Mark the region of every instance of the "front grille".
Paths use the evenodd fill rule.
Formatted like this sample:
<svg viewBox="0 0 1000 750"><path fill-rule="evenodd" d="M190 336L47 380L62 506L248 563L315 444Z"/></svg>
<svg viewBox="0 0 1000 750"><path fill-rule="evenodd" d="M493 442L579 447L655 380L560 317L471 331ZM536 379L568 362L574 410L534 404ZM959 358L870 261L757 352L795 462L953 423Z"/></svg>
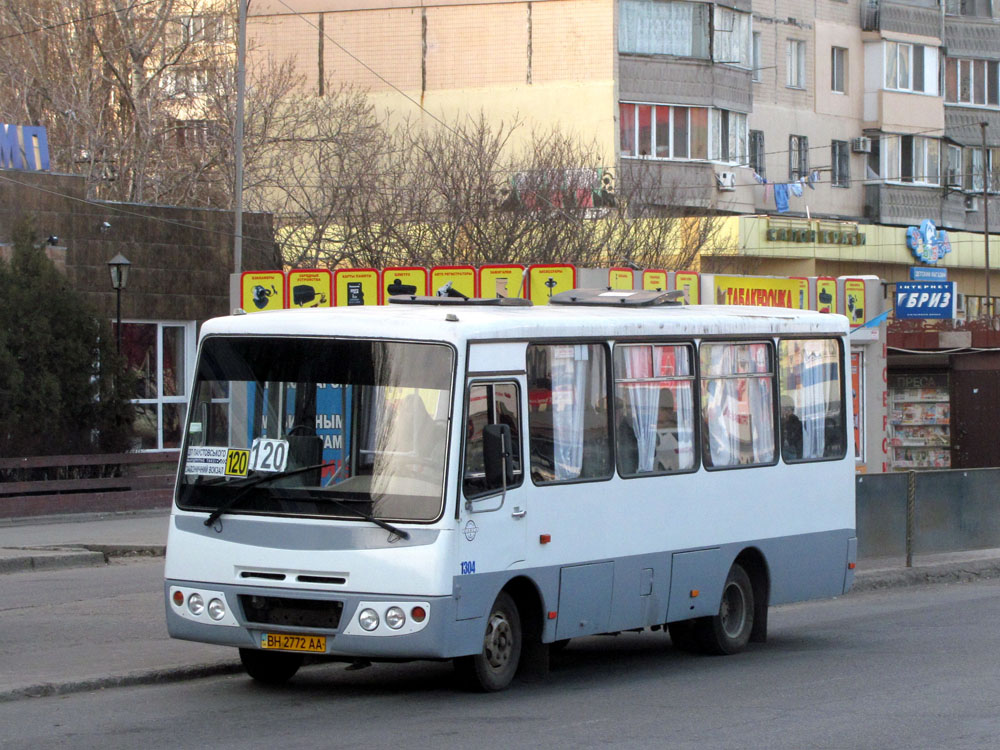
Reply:
<svg viewBox="0 0 1000 750"><path fill-rule="evenodd" d="M248 622L267 625L333 629L338 627L344 604L338 601L302 599L253 595L239 595L239 601L245 617Z"/></svg>

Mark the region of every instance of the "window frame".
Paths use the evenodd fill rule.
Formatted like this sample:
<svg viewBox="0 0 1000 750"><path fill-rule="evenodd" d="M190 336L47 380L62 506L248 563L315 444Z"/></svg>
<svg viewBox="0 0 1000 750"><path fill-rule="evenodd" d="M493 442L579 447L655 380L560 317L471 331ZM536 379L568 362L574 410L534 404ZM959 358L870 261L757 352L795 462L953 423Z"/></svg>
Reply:
<svg viewBox="0 0 1000 750"><path fill-rule="evenodd" d="M537 438L530 405L524 420L526 427L523 440L527 441L527 469L533 485L537 487L557 486L607 481L615 476L615 457L613 439L613 411L611 407L613 396L611 349L608 339L583 339L528 341L526 352L526 387L529 391L529 397L533 381L533 376L531 359L532 349L536 347L545 347L550 348L565 346L597 347L602 353L604 364L604 381L605 425L607 440L607 463L609 468L605 474L565 479L540 479L536 477L534 443ZM550 406L552 401L550 381Z"/></svg>
<svg viewBox="0 0 1000 750"><path fill-rule="evenodd" d="M847 94L847 73L848 49L844 47L835 46L831 46L831 93Z"/></svg>
<svg viewBox="0 0 1000 750"><path fill-rule="evenodd" d="M754 170L760 177L766 177L766 165L765 132L762 130L750 130L748 140L748 161L750 168Z"/></svg>
<svg viewBox="0 0 1000 750"><path fill-rule="evenodd" d="M789 180L792 181L798 180L808 176L809 172L809 155L808 136L792 134L790 134L788 143L789 165Z"/></svg>
<svg viewBox="0 0 1000 750"><path fill-rule="evenodd" d="M779 436L779 451L783 462L787 464L814 463L843 460L847 455L847 400L846 379L850 371L844 356L844 344L840 338L819 336L781 336L777 342L775 350L775 370L777 378L777 402L779 410L779 418L776 424L776 431ZM838 419L841 427L839 453L831 456L790 458L786 457L784 436L780 412L782 400L786 394L781 357L783 344L793 341L827 341L834 342L836 346L836 362L839 372L839 396L840 406Z"/></svg>
<svg viewBox="0 0 1000 750"><path fill-rule="evenodd" d="M485 424L498 424L497 409L496 386L513 387L515 391L515 402L517 409L515 416L518 430L516 436L512 436L513 468L514 482L506 485L506 491L523 486L525 472L524 467L524 430L523 403L520 383L515 379L507 377L477 377L466 382L463 421L466 429L462 439L461 456L461 490L464 497L469 500L479 500L499 494L504 491L504 487L489 488L473 493L468 492L466 481L468 477L467 468L469 461L468 447L472 437L469 433L471 414L471 398L473 390L477 388L488 388L491 409Z"/></svg>
<svg viewBox="0 0 1000 750"><path fill-rule="evenodd" d="M619 101L619 153L622 158L651 159L661 161L696 161L740 165L747 163L749 117L747 113L711 107ZM682 131L686 140L682 156L676 137ZM723 120L728 124L728 137L724 145L721 141ZM668 138L662 142L660 134L662 127L668 130ZM670 112L665 119L660 114L664 109ZM683 117L685 121L682 130L678 117ZM728 156L722 158L723 145ZM669 155L661 155L661 150L666 150ZM728 154L735 147L736 154Z"/></svg>
<svg viewBox="0 0 1000 750"><path fill-rule="evenodd" d="M850 151L848 142L840 140L831 140L831 183L833 187L846 188L851 188L850 167Z"/></svg>
<svg viewBox="0 0 1000 750"><path fill-rule="evenodd" d="M699 342L697 354L699 421L701 429L700 438L701 465L707 471L725 471L774 466L780 461L781 452L779 426L777 363L776 345L773 339L712 339ZM770 461L728 464L717 466L711 462L709 442L712 434L704 394L709 382L752 378L766 380L770 383L770 410L772 434L772 457ZM705 347L722 346L752 346L764 345L767 351L769 370L765 373L731 373L723 375L706 376L702 362L702 351Z"/></svg>
<svg viewBox="0 0 1000 750"><path fill-rule="evenodd" d="M621 472L621 459L617 436L618 414L613 413L613 421L615 425L614 456L615 469L619 477L625 480L648 477L692 473L698 471L701 465L700 414L697 350L693 342L687 341L638 341L620 340L614 342L611 354L612 369L610 378L614 397L614 409L617 410L618 399L617 386L622 382L665 383L688 383L690 387L692 423L689 428L692 439L691 449L693 462L691 467L668 470L627 473ZM616 366L617 360L616 354L620 350L640 347L668 347L687 350L690 363L690 375L655 376L645 378L620 376ZM678 428L678 436L682 432Z"/></svg>
<svg viewBox="0 0 1000 750"><path fill-rule="evenodd" d="M806 47L806 39L788 38L786 49L786 88L801 90L807 90Z"/></svg>

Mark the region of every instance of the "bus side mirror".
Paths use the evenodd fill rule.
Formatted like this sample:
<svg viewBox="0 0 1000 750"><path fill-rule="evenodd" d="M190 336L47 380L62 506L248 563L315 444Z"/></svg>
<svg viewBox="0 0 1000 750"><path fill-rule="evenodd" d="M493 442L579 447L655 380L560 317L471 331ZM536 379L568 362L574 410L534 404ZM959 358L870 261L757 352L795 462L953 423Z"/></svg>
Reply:
<svg viewBox="0 0 1000 750"><path fill-rule="evenodd" d="M483 444L485 477L488 486L492 488L510 485L514 482L511 431L509 425L491 424L483 427Z"/></svg>

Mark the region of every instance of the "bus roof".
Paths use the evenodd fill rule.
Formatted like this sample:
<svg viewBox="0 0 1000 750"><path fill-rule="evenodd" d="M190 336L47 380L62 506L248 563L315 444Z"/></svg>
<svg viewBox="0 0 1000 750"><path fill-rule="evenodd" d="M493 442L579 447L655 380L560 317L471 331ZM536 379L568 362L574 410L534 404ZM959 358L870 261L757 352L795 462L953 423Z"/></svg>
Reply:
<svg viewBox="0 0 1000 750"><path fill-rule="evenodd" d="M724 335L810 334L843 335L849 332L848 319L841 315L783 308L718 305L666 306L635 308L580 306L487 306L391 304L393 305L297 309L234 315L207 321L202 328L202 335L245 335L338 336L410 340L442 341L457 344L472 340L518 340L567 337L588 337L605 338Z"/></svg>

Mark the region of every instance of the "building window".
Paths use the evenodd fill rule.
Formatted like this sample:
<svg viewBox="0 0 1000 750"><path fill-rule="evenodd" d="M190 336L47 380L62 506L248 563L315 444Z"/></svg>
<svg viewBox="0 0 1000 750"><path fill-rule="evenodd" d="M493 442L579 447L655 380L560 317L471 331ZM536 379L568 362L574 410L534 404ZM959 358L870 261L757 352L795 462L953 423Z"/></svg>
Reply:
<svg viewBox="0 0 1000 750"><path fill-rule="evenodd" d="M940 184L940 143L938 139L915 136L900 136L900 177L902 181L923 184L936 185Z"/></svg>
<svg viewBox="0 0 1000 750"><path fill-rule="evenodd" d="M684 160L712 160L743 164L747 162L747 117L745 113L698 107L620 103L620 148L622 157L637 157Z"/></svg>
<svg viewBox="0 0 1000 750"><path fill-rule="evenodd" d="M789 135L789 180L797 180L808 175L809 156L808 143L808 137L799 135Z"/></svg>
<svg viewBox="0 0 1000 750"><path fill-rule="evenodd" d="M786 61L787 76L786 87L804 89L806 86L806 44L805 40L790 39L787 44Z"/></svg>
<svg viewBox="0 0 1000 750"><path fill-rule="evenodd" d="M180 447L181 433L185 418L188 389L188 363L192 360L194 341L194 325L187 323L147 322L122 322L122 353L135 384L133 402L135 413L133 450L176 449Z"/></svg>
<svg viewBox="0 0 1000 750"><path fill-rule="evenodd" d="M921 92L936 94L936 86L933 82L937 74L937 66L932 55L933 68L929 77L925 68L925 46L887 41L885 45L885 88L891 90ZM925 85L928 81L932 82L930 86Z"/></svg>
<svg viewBox="0 0 1000 750"><path fill-rule="evenodd" d="M745 68L751 68L751 30L750 13L736 11L719 5L715 6L713 36L713 58L715 62L735 65Z"/></svg>
<svg viewBox="0 0 1000 750"><path fill-rule="evenodd" d="M952 58L947 58L945 65L945 102L950 103L995 107L1000 106L1000 62L993 60L979 60Z"/></svg>
<svg viewBox="0 0 1000 750"><path fill-rule="evenodd" d="M945 183L950 187L957 187L961 188L963 183L962 176L962 150L960 146L950 144L945 145Z"/></svg>
<svg viewBox="0 0 1000 750"><path fill-rule="evenodd" d="M846 93L847 53L847 48L835 47L831 47L831 91L839 93Z"/></svg>
<svg viewBox="0 0 1000 750"><path fill-rule="evenodd" d="M831 156L832 184L837 187L850 188L850 174L848 142L835 140L831 144Z"/></svg>
<svg viewBox="0 0 1000 750"><path fill-rule="evenodd" d="M760 32L752 32L752 80L756 82L760 82L762 65L761 58L761 36Z"/></svg>
<svg viewBox="0 0 1000 750"><path fill-rule="evenodd" d="M766 176L765 171L765 167L766 161L765 157L764 132L759 130L751 130L749 133L749 164L751 168L755 172L762 177Z"/></svg>
<svg viewBox="0 0 1000 750"><path fill-rule="evenodd" d="M981 192L983 189L983 153L982 148L972 148L968 147L963 150L964 164L964 189L968 191Z"/></svg>
<svg viewBox="0 0 1000 750"><path fill-rule="evenodd" d="M729 163L742 164L747 164L747 114L725 110L711 109L714 138L710 158L716 160Z"/></svg>
<svg viewBox="0 0 1000 750"><path fill-rule="evenodd" d="M623 53L671 55L709 59L709 13L710 5L703 3L643 0L622 0L620 7L619 30L619 51Z"/></svg>
<svg viewBox="0 0 1000 750"><path fill-rule="evenodd" d="M988 18L992 17L992 0L945 0L945 11L946 15L977 17Z"/></svg>

